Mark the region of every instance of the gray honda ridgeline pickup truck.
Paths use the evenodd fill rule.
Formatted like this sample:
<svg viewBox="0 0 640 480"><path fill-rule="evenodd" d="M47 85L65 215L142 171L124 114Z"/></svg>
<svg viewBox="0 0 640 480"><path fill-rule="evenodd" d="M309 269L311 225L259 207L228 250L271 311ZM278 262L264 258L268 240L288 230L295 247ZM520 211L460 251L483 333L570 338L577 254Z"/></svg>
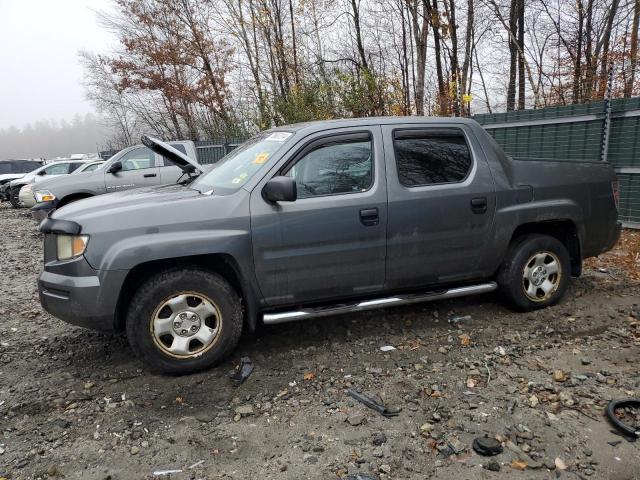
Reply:
<svg viewBox="0 0 640 480"><path fill-rule="evenodd" d="M339 120L283 126L258 134L190 183L130 190L74 202L52 213L40 225L44 238L44 270L39 278L40 299L47 312L74 325L104 330L125 330L134 351L153 369L169 373L186 373L216 365L235 348L243 327L253 331L259 321L268 324L500 290L505 300L518 310L533 310L556 304L567 290L570 276L580 275L582 259L611 250L620 235L616 204L617 186L613 168L605 163L516 160L508 157L476 122L464 119L406 117ZM184 167L195 162L165 143L144 136L142 141L155 152Z"/></svg>

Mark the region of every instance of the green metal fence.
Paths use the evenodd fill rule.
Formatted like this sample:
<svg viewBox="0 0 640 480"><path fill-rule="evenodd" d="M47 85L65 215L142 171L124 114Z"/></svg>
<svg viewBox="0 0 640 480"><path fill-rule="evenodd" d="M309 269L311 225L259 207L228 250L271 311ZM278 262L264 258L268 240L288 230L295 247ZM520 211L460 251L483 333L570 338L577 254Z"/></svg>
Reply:
<svg viewBox="0 0 640 480"><path fill-rule="evenodd" d="M605 157L615 168L619 179L620 191L619 217L627 227L640 228L640 97L628 99L616 99L611 101L610 129L608 142L604 142L605 106L604 101L566 106L492 114L481 114L473 117L491 134L507 153L515 157L544 158L571 161L600 161ZM200 162L206 164L214 163L247 139L238 137L196 142Z"/></svg>
<svg viewBox="0 0 640 480"><path fill-rule="evenodd" d="M211 164L215 163L228 153L238 146L240 144L246 140L247 138L235 137L233 138L227 138L223 139L221 138L195 142L198 154L198 161L202 164Z"/></svg>
<svg viewBox="0 0 640 480"><path fill-rule="evenodd" d="M605 102L595 102L584 104L493 114L481 114L474 117L496 140L507 153L515 157L546 158L570 161L598 161L604 158L613 165L618 175L620 188L620 203L619 216L626 227L640 228L640 98L616 99L611 101L610 131L608 141L605 141Z"/></svg>

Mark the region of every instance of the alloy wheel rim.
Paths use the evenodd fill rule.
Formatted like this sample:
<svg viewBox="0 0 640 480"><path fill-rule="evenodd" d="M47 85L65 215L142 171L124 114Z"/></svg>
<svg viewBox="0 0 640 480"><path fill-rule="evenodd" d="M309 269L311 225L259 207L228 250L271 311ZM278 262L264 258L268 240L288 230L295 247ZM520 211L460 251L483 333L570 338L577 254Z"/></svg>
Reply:
<svg viewBox="0 0 640 480"><path fill-rule="evenodd" d="M205 295L195 292L180 292L165 299L159 304L152 314L149 327L155 345L165 354L172 357L182 359L190 359L200 356L214 346L220 336L222 326L220 310L215 303Z"/></svg>
<svg viewBox="0 0 640 480"><path fill-rule="evenodd" d="M546 251L541 251L532 255L526 263L523 269L522 278L522 287L524 292L528 299L535 302L542 302L546 301L553 296L559 286L562 275L562 267L559 259L554 253Z"/></svg>

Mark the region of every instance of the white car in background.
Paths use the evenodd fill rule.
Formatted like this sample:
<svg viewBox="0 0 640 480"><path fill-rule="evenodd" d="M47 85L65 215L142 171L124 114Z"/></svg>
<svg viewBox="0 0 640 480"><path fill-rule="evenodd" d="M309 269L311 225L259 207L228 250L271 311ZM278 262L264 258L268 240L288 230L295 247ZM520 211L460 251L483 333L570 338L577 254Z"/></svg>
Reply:
<svg viewBox="0 0 640 480"><path fill-rule="evenodd" d="M9 183L14 180L22 177L32 171L42 166L43 162L39 160L0 160L0 201L9 201Z"/></svg>
<svg viewBox="0 0 640 480"><path fill-rule="evenodd" d="M23 207L30 208L36 204L36 200L34 194L33 187L36 182L25 184L19 191L18 203ZM86 162L75 170L72 175L78 174L84 172L91 172L97 170L104 164L104 160L98 160L96 161L90 161ZM50 175L48 178L56 175Z"/></svg>
<svg viewBox="0 0 640 480"><path fill-rule="evenodd" d="M8 183L8 194L9 200L14 208L20 208L19 198L19 194L22 188L26 185L36 183L44 179L62 175L67 175L72 173L82 166L87 163L87 160L68 160L59 160L42 166L30 172L23 176Z"/></svg>

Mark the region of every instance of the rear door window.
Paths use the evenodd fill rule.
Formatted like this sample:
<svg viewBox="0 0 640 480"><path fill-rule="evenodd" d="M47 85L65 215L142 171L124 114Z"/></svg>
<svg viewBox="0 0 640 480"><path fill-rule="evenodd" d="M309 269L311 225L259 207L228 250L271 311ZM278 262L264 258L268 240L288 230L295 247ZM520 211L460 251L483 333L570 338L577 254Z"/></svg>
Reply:
<svg viewBox="0 0 640 480"><path fill-rule="evenodd" d="M397 171L400 183L406 187L410 187L461 182L466 178L472 168L472 157L465 137L462 131L456 128L437 128L432 129L418 129L396 130L394 134L394 147Z"/></svg>

